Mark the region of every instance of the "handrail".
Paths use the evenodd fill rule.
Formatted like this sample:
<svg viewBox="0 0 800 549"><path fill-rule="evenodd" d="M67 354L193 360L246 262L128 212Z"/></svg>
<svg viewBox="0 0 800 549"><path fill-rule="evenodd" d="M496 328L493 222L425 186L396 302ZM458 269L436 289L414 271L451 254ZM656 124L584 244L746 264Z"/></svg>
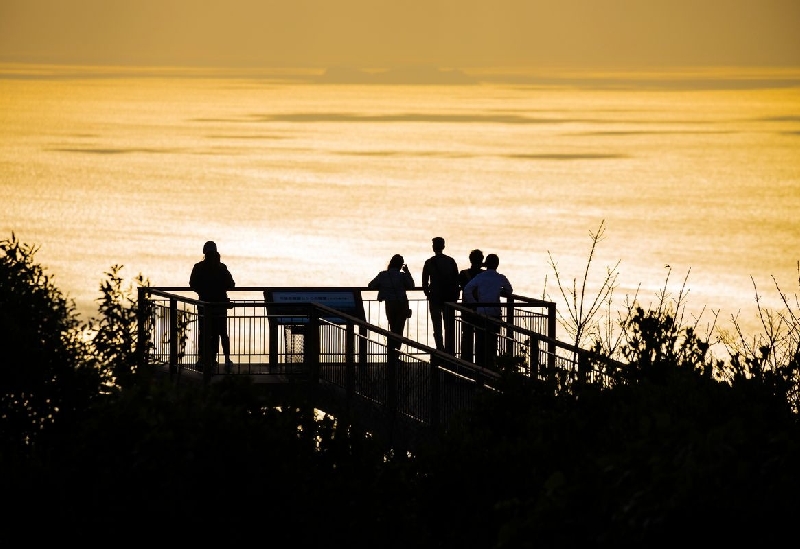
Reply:
<svg viewBox="0 0 800 549"><path fill-rule="evenodd" d="M313 354L310 358L313 373L310 381L313 385L322 381L336 386L345 391L348 402L356 398L376 405L385 412L391 425L401 418L414 424L435 428L447 426L453 414L465 407L478 392L496 387L500 374L424 344L369 323L357 317L319 303L309 303L304 306L308 310L310 329L306 334L306 343ZM325 324L333 330L347 334L347 348L352 350L339 365L322 362L317 354L322 347L320 340ZM362 370L361 377L370 370L369 362L364 356L367 351L364 345L379 345L386 351L388 359L377 373L382 380L378 386L371 384L357 386L359 379L356 364ZM359 361L353 360L355 347L361 347L364 354ZM345 321L345 326L324 320L334 316ZM385 343L368 336L370 332L385 339ZM396 352L391 350L396 343L401 343ZM406 353L399 350L402 345L406 346Z"/></svg>
<svg viewBox="0 0 800 549"><path fill-rule="evenodd" d="M409 347L419 350L431 355L432 362L448 363L470 369L474 369L478 373L487 378L495 380L500 376L496 372L462 359L445 351L434 348L383 328L369 323L356 317L329 307L323 304L311 302L305 305L313 310L316 309L328 313L328 315L340 317L357 326L366 328L389 339L397 340Z"/></svg>
<svg viewBox="0 0 800 549"><path fill-rule="evenodd" d="M507 310L502 321L490 318L459 302L448 302L446 306L451 307L460 314L467 313L474 317L483 317L486 321L494 323L505 331L504 337L508 340L512 340L515 333L530 338L531 342L546 344L547 348L543 355L547 357L547 368L551 370L556 367L555 361L558 349L572 353L578 358L587 358L591 361L602 361L612 370L619 369L620 365L611 359L599 357L590 352L560 341L555 336L555 303L512 293L506 302L492 303ZM545 333L528 329L515 323L514 311L521 305L546 308L547 326ZM185 295L176 295L172 292L192 293L193 289L183 286L166 286L164 287L146 287L140 288L141 295L154 295L166 300L175 300L198 308L213 304ZM229 303L235 308L268 306L262 297L265 290L286 290L309 289L305 287L296 287L256 286L233 288L230 293L245 293L250 292L258 295L251 300L233 300ZM452 356L447 353L441 352L419 341L403 337L402 343L421 352L430 353L438 359ZM363 286L351 287L320 287L315 289L328 289L340 291L376 292ZM368 318L367 322L360 321L356 324L361 327L369 326L372 331L387 336L390 332L374 323L370 323ZM336 310L336 315L341 317L344 313ZM422 287L415 287L413 291L422 291ZM427 314L424 323L430 322ZM418 302L423 302L426 298L420 298ZM471 362L464 362L474 366ZM523 344L517 341L516 345Z"/></svg>
<svg viewBox="0 0 800 549"><path fill-rule="evenodd" d="M231 290L232 295L250 292L257 295L252 299L232 299L229 304L233 309L228 322L250 346L243 351L250 361L254 356L269 360L246 365L236 373L301 375L313 386L339 387L348 403L357 399L377 405L393 418L401 417L430 426L445 425L454 412L468 406L478 391L497 389L499 373L404 335L397 334L378 324L318 302L291 303L293 317L304 310L305 327L277 323L281 313L274 312L289 304L269 302L263 298L265 290L292 289L297 287L242 287ZM466 313L497 325L502 331L500 337L511 353L527 356L526 373L531 376L550 375L559 371L567 382L612 375L622 365L570 344L558 341L549 327L555 320L555 303L513 294L499 305L507 310L503 320L488 317L459 302L446 303L459 315ZM139 327L140 342L153 341L154 345L139 347L140 364L169 363L170 373L180 375L186 358L192 358L198 341L189 339L193 324L202 314L208 314L214 304L176 293L191 293L188 287L141 287L139 291L140 322ZM399 343L401 361L374 362L368 359L391 357L390 342ZM515 316L520 307L546 308L547 314L537 312ZM301 337L300 355L289 349L290 338ZM365 287L328 287L340 291L375 292ZM205 364L202 369L204 382L211 382L213 365ZM530 328L546 317L548 327L545 334ZM283 347L280 364L271 353L280 340ZM602 363L606 371L593 369L595 363ZM364 300L375 310L373 300ZM559 349L569 356L558 356ZM278 326L284 327L282 339ZM374 376L371 382L363 376Z"/></svg>
<svg viewBox="0 0 800 549"><path fill-rule="evenodd" d="M487 305L497 305L506 310L505 320L487 319L503 328L510 335L517 333L534 336L537 341L548 344L547 355L551 361L547 368L555 367L552 360L555 356L557 348L573 351L576 355L586 354L586 351L559 341L556 336L556 326L555 303L544 300L512 293L504 302L493 303ZM514 311L522 303L528 306L547 308L547 324L545 332L531 332L522 327L515 324ZM158 287L140 287L140 295L155 295L167 300L177 299L184 303L198 307L215 304L184 295L177 296L173 292L193 293L192 289L185 286L162 286ZM232 307L259 305L267 305L262 297L265 290L277 290L300 289L304 287L288 286L253 286L251 287L237 287L228 291L232 293L257 293L259 296L247 301L231 300ZM483 316L473 309L460 302L447 302L446 306L451 307L460 314L467 313L474 316ZM364 292L377 292L364 286L340 287L323 287L318 288ZM422 292L422 287L418 286L411 291ZM416 301L423 302L426 298L422 298ZM425 322L430 321L426 314ZM337 311L337 315L342 315L341 311ZM384 329L376 326L380 330Z"/></svg>

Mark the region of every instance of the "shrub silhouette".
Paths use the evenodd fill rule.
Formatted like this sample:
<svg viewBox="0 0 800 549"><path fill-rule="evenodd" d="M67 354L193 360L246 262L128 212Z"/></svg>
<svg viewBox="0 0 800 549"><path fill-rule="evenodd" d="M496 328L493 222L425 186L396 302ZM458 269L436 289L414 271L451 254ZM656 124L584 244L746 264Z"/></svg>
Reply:
<svg viewBox="0 0 800 549"><path fill-rule="evenodd" d="M78 420L81 413L98 395L102 379L86 337L86 326L81 324L72 301L62 294L44 268L34 260L39 247L20 243L12 232L11 238L0 241L0 346L3 350L3 365L0 371L0 417L3 448L9 452L29 452L40 437L52 432L57 426L66 428L70 423Z"/></svg>
<svg viewBox="0 0 800 549"><path fill-rule="evenodd" d="M229 379L207 386L176 385L138 375L133 357L137 305L114 266L101 290L101 320L94 328L96 348L89 345L72 307L32 259L36 249L21 244L13 237L0 244L0 297L3 340L13 360L3 365L2 436L0 489L11 505L0 541L10 540L46 523L56 539L78 540L90 535L132 540L226 541L233 544L259 534L271 543L395 547L516 547L589 545L595 547L662 546L697 542L766 544L793 534L799 499L800 428L791 395L796 383L797 353L774 354L767 345L758 357L743 353L732 366L712 363L704 340L682 326L672 310L633 308L617 349L628 358L626 381L606 388L576 383L565 390L557 378L532 379L520 374L516 356L500 357L501 391L486 393L441 440L409 456L385 447L341 418L319 417L305 392L266 396L246 379ZM109 390L107 371L124 382ZM730 376L709 375L709 368Z"/></svg>

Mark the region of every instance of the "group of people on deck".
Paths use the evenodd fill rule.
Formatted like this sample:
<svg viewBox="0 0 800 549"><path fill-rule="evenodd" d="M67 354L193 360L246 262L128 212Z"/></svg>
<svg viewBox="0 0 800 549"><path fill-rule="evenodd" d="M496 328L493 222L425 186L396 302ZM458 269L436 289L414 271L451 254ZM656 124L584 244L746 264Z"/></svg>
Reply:
<svg viewBox="0 0 800 549"><path fill-rule="evenodd" d="M460 357L464 360L491 367L497 352L497 336L502 313L499 303L501 296L506 297L511 295L513 288L507 277L497 271L499 260L497 254L488 254L485 259L482 250L476 249L469 254L470 267L460 271L454 258L444 253L445 241L443 237L432 238L433 255L425 261L422 270L422 288L427 298L434 340L437 349L450 353L455 353L455 309L445 304L456 302L461 298L462 305L475 309L478 314L462 314ZM401 254L394 254L385 270L381 271L368 283L368 288L378 291L378 301L384 301L389 328L392 332L402 335L410 312L406 291L415 288L415 282Z"/></svg>
<svg viewBox="0 0 800 549"><path fill-rule="evenodd" d="M425 261L422 270L422 288L427 299L436 349L451 353L455 352L456 325L454 308L445 304L461 301L461 305L473 310L478 314L469 314L462 311L460 358L484 366L491 367L497 354L497 335L502 313L499 298L511 296L513 289L507 277L497 271L499 259L495 253L485 256L481 250L475 248L469 255L470 267L459 271L456 260L444 253L445 241L443 237L433 237L432 242L433 255ZM203 248L204 259L194 265L190 278L190 287L197 293L200 300L215 303L219 309L211 316L211 325L206 327L204 318L200 319L200 341L209 344L207 352L215 357L220 343L224 352L226 373L231 371L230 342L227 332L227 317L225 304L228 300L227 291L235 287L235 282L226 265L222 263L215 242L207 241ZM415 281L402 255L396 253L390 260L386 269L381 271L368 283L367 287L378 292L377 300L383 301L390 331L401 336L404 332L407 321L411 316L407 291L415 288ZM397 353L401 343L397 340L390 344L390 352ZM202 364L204 352L202 344L198 363Z"/></svg>

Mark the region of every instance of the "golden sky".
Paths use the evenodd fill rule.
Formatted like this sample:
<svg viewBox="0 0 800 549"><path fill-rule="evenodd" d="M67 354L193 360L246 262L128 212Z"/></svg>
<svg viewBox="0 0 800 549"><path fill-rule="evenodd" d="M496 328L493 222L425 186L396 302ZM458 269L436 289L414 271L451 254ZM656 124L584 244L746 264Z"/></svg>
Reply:
<svg viewBox="0 0 800 549"><path fill-rule="evenodd" d="M180 66L284 67L386 67L426 65L451 68L560 66L618 68L685 66L800 66L800 0L132 0L0 0L0 62Z"/></svg>

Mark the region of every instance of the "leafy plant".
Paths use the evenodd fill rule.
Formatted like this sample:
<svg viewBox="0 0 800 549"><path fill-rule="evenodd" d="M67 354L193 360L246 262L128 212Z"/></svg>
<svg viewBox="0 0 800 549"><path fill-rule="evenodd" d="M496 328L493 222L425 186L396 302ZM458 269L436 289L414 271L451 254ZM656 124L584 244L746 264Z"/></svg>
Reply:
<svg viewBox="0 0 800 549"><path fill-rule="evenodd" d="M123 267L119 265L112 265L100 287L101 296L98 300L99 320L92 325L93 333L92 344L99 361L108 372L114 384L124 387L132 383L138 373L144 374L147 372L137 372L139 358L137 352L147 347L148 341L140 342L138 329L139 321L145 322L149 321L150 313L146 308L142 314L139 307L132 282L126 286L121 275ZM133 281L139 286L149 286L149 282L140 273ZM145 334L150 332L145 329Z"/></svg>
<svg viewBox="0 0 800 549"><path fill-rule="evenodd" d="M0 346L3 350L3 359L0 371L0 431L5 448L20 450L31 448L42 435L52 431L56 425L65 426L78 419L81 413L97 396L103 379L87 337L87 326L81 323L73 302L55 286L53 279L35 259L39 247L21 243L13 232L11 238L0 241Z"/></svg>

